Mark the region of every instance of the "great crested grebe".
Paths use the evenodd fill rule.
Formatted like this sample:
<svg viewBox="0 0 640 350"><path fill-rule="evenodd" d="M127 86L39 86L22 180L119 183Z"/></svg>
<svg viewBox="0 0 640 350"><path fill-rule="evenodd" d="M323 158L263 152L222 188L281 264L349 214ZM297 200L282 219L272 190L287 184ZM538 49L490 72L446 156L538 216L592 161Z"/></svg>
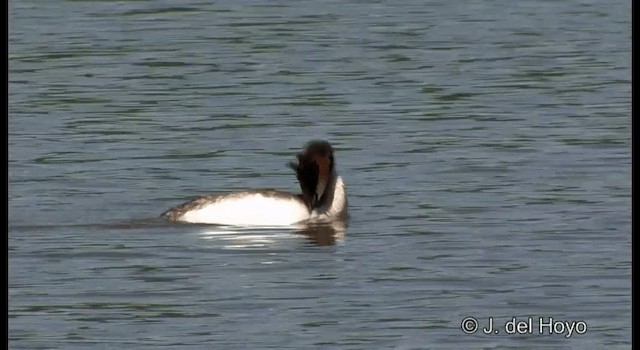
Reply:
<svg viewBox="0 0 640 350"><path fill-rule="evenodd" d="M294 170L303 194L294 194L272 189L252 190L202 196L164 212L162 216L173 222L178 222L246 226L285 226L299 224L329 223L335 221L346 221L348 214L348 206L345 187L342 179L336 172L332 145L322 140L314 140L307 143L303 151L297 155L297 162L290 162L289 166Z"/></svg>

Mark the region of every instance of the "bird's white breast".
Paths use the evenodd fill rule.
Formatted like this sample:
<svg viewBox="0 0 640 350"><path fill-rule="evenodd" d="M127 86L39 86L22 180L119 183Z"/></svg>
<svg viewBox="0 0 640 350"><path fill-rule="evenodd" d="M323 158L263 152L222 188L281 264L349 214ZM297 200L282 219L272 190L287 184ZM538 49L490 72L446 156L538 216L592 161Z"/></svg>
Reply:
<svg viewBox="0 0 640 350"><path fill-rule="evenodd" d="M254 193L239 197L223 198L217 201L205 205L201 207L190 210L183 214L179 221L193 223L247 226L284 226L291 225L309 218L309 212L306 206L301 202L293 198L285 198L271 197L258 193Z"/></svg>

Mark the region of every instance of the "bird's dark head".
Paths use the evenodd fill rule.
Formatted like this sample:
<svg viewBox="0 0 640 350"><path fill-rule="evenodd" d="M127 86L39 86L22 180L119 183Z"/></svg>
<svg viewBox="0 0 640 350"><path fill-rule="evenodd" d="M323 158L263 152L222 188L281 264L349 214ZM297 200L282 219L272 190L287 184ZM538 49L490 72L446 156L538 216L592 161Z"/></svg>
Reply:
<svg viewBox="0 0 640 350"><path fill-rule="evenodd" d="M303 199L311 209L317 206L322 200L330 180L334 173L335 166L332 146L327 141L321 140L314 140L307 143L302 152L297 155L297 162L290 162L289 165L295 172L303 193Z"/></svg>

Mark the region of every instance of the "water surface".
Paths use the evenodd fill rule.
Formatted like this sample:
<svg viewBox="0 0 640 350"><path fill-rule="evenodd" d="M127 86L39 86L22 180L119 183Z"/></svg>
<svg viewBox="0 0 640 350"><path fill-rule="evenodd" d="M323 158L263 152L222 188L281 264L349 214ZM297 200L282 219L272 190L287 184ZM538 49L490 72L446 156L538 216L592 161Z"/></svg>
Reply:
<svg viewBox="0 0 640 350"><path fill-rule="evenodd" d="M630 7L628 2L569 1L555 2L529 0L510 3L491 1L275 1L74 1L40 2L29 0L9 3L9 344L14 349L75 348L304 348L341 349L510 348L627 349L631 343L630 240ZM195 225L169 225L157 215L193 196L213 192L265 187L296 191L295 177L286 165L305 142L313 138L328 138L336 149L336 163L348 186L351 220L344 236L334 237L330 231L245 230ZM502 324L512 318L543 317L587 323L586 334L552 335L465 334L459 327L468 315Z"/></svg>

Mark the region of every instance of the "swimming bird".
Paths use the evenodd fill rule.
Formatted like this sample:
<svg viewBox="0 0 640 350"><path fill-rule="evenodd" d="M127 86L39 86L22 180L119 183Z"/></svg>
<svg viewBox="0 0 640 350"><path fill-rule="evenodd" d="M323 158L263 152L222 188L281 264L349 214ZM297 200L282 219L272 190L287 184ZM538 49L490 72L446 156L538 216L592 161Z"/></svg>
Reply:
<svg viewBox="0 0 640 350"><path fill-rule="evenodd" d="M161 215L172 222L177 222L245 226L282 226L327 223L346 220L348 216L348 206L346 190L342 177L337 175L333 148L328 141L321 140L312 140L306 144L303 150L297 155L297 162L290 162L289 166L295 171L302 193L295 194L273 189L250 190L201 196L168 210Z"/></svg>

